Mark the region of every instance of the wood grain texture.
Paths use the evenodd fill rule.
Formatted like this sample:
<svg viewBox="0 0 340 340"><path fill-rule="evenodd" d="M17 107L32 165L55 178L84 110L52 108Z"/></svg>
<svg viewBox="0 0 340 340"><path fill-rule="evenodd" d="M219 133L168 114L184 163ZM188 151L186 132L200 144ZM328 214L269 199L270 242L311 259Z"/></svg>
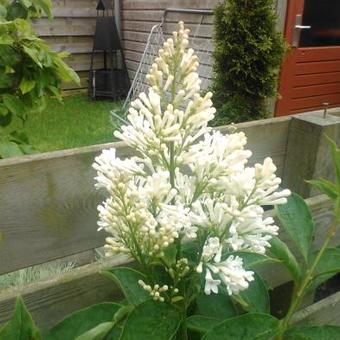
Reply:
<svg viewBox="0 0 340 340"><path fill-rule="evenodd" d="M340 291L314 304L309 306L298 312L294 315L292 319L292 323L296 325L311 325L318 326L327 325L331 325L340 326Z"/></svg>
<svg viewBox="0 0 340 340"><path fill-rule="evenodd" d="M115 266L130 265L130 261L126 257L120 256L116 256L99 262L79 267L71 271L49 280L39 282L20 289L12 289L0 292L0 323L4 322L9 319L13 309L15 297L19 294L23 297L27 305L38 325L45 331L59 321L66 315L77 309L83 308L91 304L117 299L118 292L112 283L98 274L98 271L104 270ZM331 202L324 196L319 196L306 200L316 221L316 227L318 231L315 241L315 246L319 248L322 241L329 222L327 217L331 212ZM261 272L271 287L276 287L286 282L291 278L282 270L283 266L271 266L263 268ZM272 211L267 214L275 217L275 213Z"/></svg>
<svg viewBox="0 0 340 340"><path fill-rule="evenodd" d="M94 146L9 159L0 161L0 230L3 235L4 239L0 248L0 274L26 267L102 246L104 241L105 233L97 233L96 228L97 213L96 208L103 197L94 188L94 179L95 173L91 166L96 155L105 148L116 147L119 155L123 157L131 155L131 151L121 143L114 143ZM278 175L282 177L285 158L289 123L290 119L286 117L239 124L235 126L240 130L245 132L248 137L248 148L254 152L250 163L262 162L265 157L272 156L278 168ZM227 132L229 127L222 127L221 132Z"/></svg>
<svg viewBox="0 0 340 340"><path fill-rule="evenodd" d="M22 296L35 321L44 334L67 315L75 311L86 307L92 304L109 301L116 301L120 299L121 295L114 283L101 275L99 271L111 268L114 266L127 265L126 258L118 256L107 260L103 263L98 262L76 268L57 277L29 285L24 288L18 289L10 289L0 292L0 325L10 319L13 309L15 303L15 299L18 295Z"/></svg>

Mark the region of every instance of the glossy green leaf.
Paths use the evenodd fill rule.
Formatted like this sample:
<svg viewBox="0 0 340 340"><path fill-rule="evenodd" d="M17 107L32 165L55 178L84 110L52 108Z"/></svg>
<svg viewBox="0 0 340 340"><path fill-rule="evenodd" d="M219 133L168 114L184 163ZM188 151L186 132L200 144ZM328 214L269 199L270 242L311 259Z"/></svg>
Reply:
<svg viewBox="0 0 340 340"><path fill-rule="evenodd" d="M301 326L292 328L287 331L284 336L284 340L335 340L340 339L340 326L330 326L326 325L324 326Z"/></svg>
<svg viewBox="0 0 340 340"><path fill-rule="evenodd" d="M220 289L218 294L205 295L204 293L199 294L196 299L196 308L197 306L196 314L220 320L223 320L237 315L237 312L233 303L233 302L228 294Z"/></svg>
<svg viewBox="0 0 340 340"><path fill-rule="evenodd" d="M91 329L79 336L74 339L77 340L101 340L105 339L108 334L114 326L114 322L104 322Z"/></svg>
<svg viewBox="0 0 340 340"><path fill-rule="evenodd" d="M283 242L277 237L273 236L270 242L271 246L269 249L270 253L272 254L284 264L287 268L291 274L295 282L299 282L301 278L301 269L295 257L291 252L287 245Z"/></svg>
<svg viewBox="0 0 340 340"><path fill-rule="evenodd" d="M322 255L318 264L314 272L314 278L309 288L310 290L315 288L336 274L340 272L340 248L327 248ZM312 264L318 253L319 252L314 252L311 256L310 262Z"/></svg>
<svg viewBox="0 0 340 340"><path fill-rule="evenodd" d="M74 339L79 336L98 326L100 324L106 322L112 322L114 318L115 313L121 308L121 305L114 303L101 303L78 311L68 316L53 328L48 334L45 339L47 340Z"/></svg>
<svg viewBox="0 0 340 340"><path fill-rule="evenodd" d="M272 338L276 333L278 328L279 322L277 319L267 314L257 314L249 313L226 320L220 323L212 328L203 336L202 340L224 340L228 339L237 340L268 340Z"/></svg>
<svg viewBox="0 0 340 340"><path fill-rule="evenodd" d="M24 302L21 297L18 297L16 301L15 310L11 320L6 323L0 330L0 339L26 340L28 339L37 340L42 339L40 333L28 311L25 306Z"/></svg>
<svg viewBox="0 0 340 340"><path fill-rule="evenodd" d="M141 273L131 268L125 267L118 267L107 271L103 271L102 274L108 278L112 280L117 284L118 284L128 302L133 305L137 305L151 298L150 296L138 283L139 280L143 280L146 284L146 277Z"/></svg>
<svg viewBox="0 0 340 340"><path fill-rule="evenodd" d="M259 313L270 313L270 303L267 285L260 276L256 273L254 273L254 281L251 281L248 288L240 293L239 295L242 299L248 306L247 311Z"/></svg>
<svg viewBox="0 0 340 340"><path fill-rule="evenodd" d="M313 235L314 231L314 222L311 215L310 211L307 205L303 199L298 195L292 192L292 195L288 197L287 202L285 205L276 206L277 215L280 221L282 226L296 245L305 260L308 261L308 256Z"/></svg>
<svg viewBox="0 0 340 340"><path fill-rule="evenodd" d="M188 329L201 333L205 333L215 326L221 322L221 320L216 319L200 315L196 315L189 317L187 320L187 325Z"/></svg>
<svg viewBox="0 0 340 340"><path fill-rule="evenodd" d="M150 300L136 306L126 321L120 340L139 340L143 339L152 340L168 340L173 339L173 337L176 333L181 321L181 317L177 309L166 303L162 303Z"/></svg>

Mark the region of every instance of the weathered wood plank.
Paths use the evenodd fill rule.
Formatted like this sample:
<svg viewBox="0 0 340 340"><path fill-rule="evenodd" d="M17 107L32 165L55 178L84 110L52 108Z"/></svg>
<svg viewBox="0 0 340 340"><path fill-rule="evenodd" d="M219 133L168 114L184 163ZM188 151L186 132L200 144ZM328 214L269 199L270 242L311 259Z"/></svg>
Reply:
<svg viewBox="0 0 340 340"><path fill-rule="evenodd" d="M122 20L137 21L146 21L158 23L161 19L163 15L164 11L163 9L152 9L148 10L122 10ZM183 21L187 24L195 23L212 24L213 22L213 15L204 15L204 16L196 14L184 13L172 12L168 12L166 16L166 22L175 23L179 21Z"/></svg>
<svg viewBox="0 0 340 340"><path fill-rule="evenodd" d="M91 249L103 245L105 235L96 231L97 212L96 208L102 197L94 188L94 179L95 173L91 168L95 155L105 148L116 147L122 157L130 155L131 150L119 143L94 146L9 159L0 161L0 229L4 238L0 251L0 274ZM266 156L272 156L278 168L278 175L282 176L290 117L284 117L235 125L248 136L248 146L253 152L251 163L262 161ZM222 126L221 130L225 132L228 128Z"/></svg>
<svg viewBox="0 0 340 340"><path fill-rule="evenodd" d="M322 326L323 325L333 325L340 326L340 291L314 304L309 306L298 312L293 316L292 321L293 324L308 325Z"/></svg>
<svg viewBox="0 0 340 340"><path fill-rule="evenodd" d="M133 31L146 32L150 32L152 27L154 26L155 22L150 22L134 21L124 20L122 23L123 32L125 30ZM199 30L199 32L198 36L206 38L212 37L213 31L213 26L211 25L202 25ZM164 25L167 32L171 32L177 30L178 27L176 23L168 23ZM194 32L194 31L197 26L192 24L185 25Z"/></svg>
<svg viewBox="0 0 340 340"><path fill-rule="evenodd" d="M58 52L63 51L67 51L70 53L75 54L86 53L90 54L92 52L93 44L93 36L82 36L78 37L66 36L51 36L44 38L45 42L53 49L51 50Z"/></svg>
<svg viewBox="0 0 340 340"><path fill-rule="evenodd" d="M96 8L96 6L98 2L97 0L52 0L52 5L54 9L65 8L82 8L86 7L91 8Z"/></svg>
<svg viewBox="0 0 340 340"><path fill-rule="evenodd" d="M18 295L22 296L37 325L41 328L44 333L60 321L67 315L75 311L93 304L108 301L117 301L121 297L120 293L114 283L101 275L98 271L128 263L125 257L115 257L102 263L98 262L76 268L57 277L29 285L24 288L16 289L11 289L0 292L0 324L10 319L14 307L15 299Z"/></svg>
<svg viewBox="0 0 340 340"><path fill-rule="evenodd" d="M5 322L10 316L13 309L15 297L20 293L23 297L39 326L45 331L69 313L80 308L83 308L91 304L106 301L110 301L117 297L117 292L112 283L105 278L99 275L98 271L121 265L127 265L131 262L125 257L121 256L117 256L104 260L98 263L94 263L80 267L51 279L19 289L10 289L0 293L0 323ZM319 231L318 236L315 241L315 245L319 248L328 225L328 221L324 218L326 211L330 213L331 205L328 199L324 196L318 196L307 201L317 222L316 226ZM271 266L261 272L272 288L285 283L291 278L287 275L281 275L283 271L281 266ZM268 213L274 215L273 211Z"/></svg>
<svg viewBox="0 0 340 340"><path fill-rule="evenodd" d="M153 0L140 1L132 0L124 0L122 3L122 10L141 10L160 9L164 9L168 7L191 8L211 8L217 4L218 0L184 0L186 1L180 0L159 0L161 1Z"/></svg>

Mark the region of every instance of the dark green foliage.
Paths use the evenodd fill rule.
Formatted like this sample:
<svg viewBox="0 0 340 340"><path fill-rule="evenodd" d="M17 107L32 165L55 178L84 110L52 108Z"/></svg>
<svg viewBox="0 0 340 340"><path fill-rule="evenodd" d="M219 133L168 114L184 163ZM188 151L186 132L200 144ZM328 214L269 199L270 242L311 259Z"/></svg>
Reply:
<svg viewBox="0 0 340 340"><path fill-rule="evenodd" d="M262 118L267 116L265 99L276 95L277 81L280 67L286 48L282 34L275 30L276 16L272 7L272 0L226 0L215 8L215 29L214 76L212 88L214 95L214 104L218 111L214 123L216 125Z"/></svg>

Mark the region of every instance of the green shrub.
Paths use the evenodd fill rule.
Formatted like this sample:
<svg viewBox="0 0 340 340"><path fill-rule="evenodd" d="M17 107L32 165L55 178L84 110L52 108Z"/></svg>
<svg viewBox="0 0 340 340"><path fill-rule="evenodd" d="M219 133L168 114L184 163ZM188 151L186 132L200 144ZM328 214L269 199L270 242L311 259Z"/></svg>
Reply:
<svg viewBox="0 0 340 340"><path fill-rule="evenodd" d="M31 18L38 18L44 13L51 18L51 0L20 0L14 1L0 0L0 159L6 157L28 153L32 151L27 138L18 128L10 128L13 120L20 120L24 125L28 112L33 109L43 109L46 96L55 96L61 99L61 92L60 85L62 81L73 81L79 84L79 79L76 73L64 63L63 58L67 56L65 52L57 53L51 51L45 42L36 36L31 27ZM17 122L11 126L17 126Z"/></svg>
<svg viewBox="0 0 340 340"><path fill-rule="evenodd" d="M279 71L286 47L282 34L275 30L276 16L272 8L272 0L226 0L215 7L215 29L214 76L212 88L214 95L214 103L217 110L215 124L245 121L267 117L265 98L275 96Z"/></svg>

